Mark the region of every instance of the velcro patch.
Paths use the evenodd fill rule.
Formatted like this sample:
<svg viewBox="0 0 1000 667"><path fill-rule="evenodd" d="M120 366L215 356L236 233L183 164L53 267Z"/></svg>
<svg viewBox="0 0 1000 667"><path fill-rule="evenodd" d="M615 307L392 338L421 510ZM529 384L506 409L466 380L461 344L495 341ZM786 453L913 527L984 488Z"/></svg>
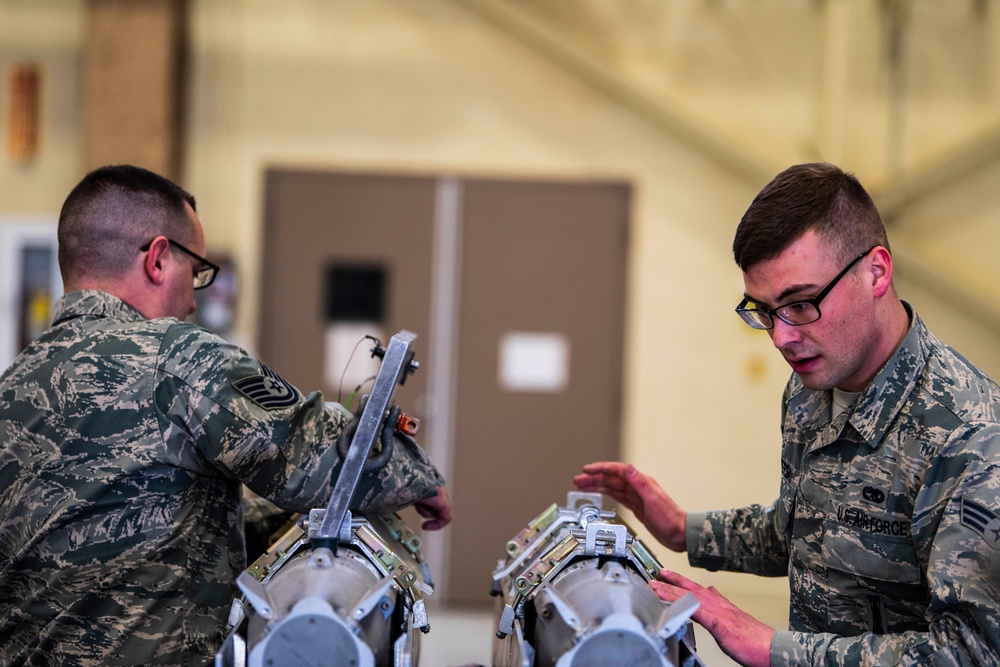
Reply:
<svg viewBox="0 0 1000 667"><path fill-rule="evenodd" d="M983 537L989 545L1000 550L1000 516L978 502L962 497L960 502L961 512L961 523Z"/></svg>
<svg viewBox="0 0 1000 667"><path fill-rule="evenodd" d="M262 364L260 364L262 375L256 375L247 377L234 382L232 386L238 391L265 410L276 410L293 406L299 402L299 395L295 388Z"/></svg>
<svg viewBox="0 0 1000 667"><path fill-rule="evenodd" d="M874 505L884 508L886 503L887 496L887 492L870 485L866 485L862 491L862 498L866 501Z"/></svg>

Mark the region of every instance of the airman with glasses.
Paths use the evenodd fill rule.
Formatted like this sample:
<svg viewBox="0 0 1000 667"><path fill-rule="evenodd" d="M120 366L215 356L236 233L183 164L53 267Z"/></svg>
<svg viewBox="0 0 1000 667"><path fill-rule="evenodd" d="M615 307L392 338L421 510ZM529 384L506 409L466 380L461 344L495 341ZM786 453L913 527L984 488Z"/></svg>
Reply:
<svg viewBox="0 0 1000 667"><path fill-rule="evenodd" d="M873 201L855 177L828 163L795 165L778 175L756 196L737 227L732 251L744 278L744 298L735 311L752 328L765 331L792 371L781 402L781 482L775 502L709 512L686 512L652 478L621 462L589 463L573 481L583 491L602 491L629 509L664 546L686 554L692 566L789 578L789 629L778 631L737 607L716 590L665 569L651 585L664 602L692 593L701 604L693 619L708 628L724 652L742 665L1000 665L1000 392L998 384L931 333L911 305L900 299L893 282L893 263L885 228Z"/></svg>

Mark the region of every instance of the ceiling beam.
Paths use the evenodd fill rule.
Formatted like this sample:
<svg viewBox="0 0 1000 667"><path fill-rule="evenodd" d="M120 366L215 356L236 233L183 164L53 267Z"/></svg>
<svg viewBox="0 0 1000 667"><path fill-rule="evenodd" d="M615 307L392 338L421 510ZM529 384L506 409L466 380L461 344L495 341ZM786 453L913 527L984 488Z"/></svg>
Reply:
<svg viewBox="0 0 1000 667"><path fill-rule="evenodd" d="M980 135L949 155L937 160L923 168L894 180L885 187L873 191L873 197L887 223L899 217L905 209L913 205L923 198L949 186L979 169L1000 160L1000 126Z"/></svg>
<svg viewBox="0 0 1000 667"><path fill-rule="evenodd" d="M919 253L911 252L905 242L905 235L894 234L891 239L893 261L900 276L918 286L952 309L965 313L993 332L1000 333L1000 309L997 305L978 296L970 285L955 281L950 272L943 271L923 260Z"/></svg>
<svg viewBox="0 0 1000 667"><path fill-rule="evenodd" d="M581 47L575 42L516 4L503 0L455 0L461 5L490 24L554 62L670 136L687 145L752 186L759 187L770 181L783 166L766 164L765 160L748 154L721 140L698 118L646 93L641 86ZM872 194L888 226L898 220L905 210L927 195L940 190L1000 158L1000 131L1000 127L982 135L962 149L920 170L898 178L885 187L872 189ZM978 320L1000 333L1000 308L979 299L971 287L954 282L914 253L907 251L902 228L893 231L894 257L905 276L945 302L978 314ZM839 48L844 37L842 30L848 19L844 9L827 16L827 38L833 41L831 48ZM830 121L826 144L836 140L839 128ZM828 53L831 68L841 67L842 54ZM832 98L838 99L843 92L835 89ZM834 81L844 73L833 70Z"/></svg>
<svg viewBox="0 0 1000 667"><path fill-rule="evenodd" d="M502 0L455 0L461 5L487 22L543 55L602 92L622 106L708 158L751 185L759 187L768 182L781 167L773 167L758 158L736 149L728 142L721 140L697 118L647 94L640 86L580 47L558 31L551 28L513 3Z"/></svg>

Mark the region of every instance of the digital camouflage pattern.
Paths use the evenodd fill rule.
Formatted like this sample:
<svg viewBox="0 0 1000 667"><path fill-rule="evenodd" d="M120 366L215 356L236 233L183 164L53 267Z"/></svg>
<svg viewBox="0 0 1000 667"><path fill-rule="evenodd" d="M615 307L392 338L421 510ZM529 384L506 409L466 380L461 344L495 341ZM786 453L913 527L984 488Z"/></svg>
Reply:
<svg viewBox="0 0 1000 667"><path fill-rule="evenodd" d="M0 663L7 665L198 665L210 662L220 641L239 572L245 568L240 483L287 510L302 512L326 505L341 464L334 443L352 415L315 393L303 396L245 352L201 328L169 318L149 320L119 299L94 290L67 294L57 303L54 324L24 351L0 378ZM443 479L421 453L400 445L384 470L363 475L352 509L360 513L384 513L433 495Z"/></svg>
<svg viewBox="0 0 1000 667"><path fill-rule="evenodd" d="M1000 665L1000 387L932 334L908 306L913 322L903 344L848 411L831 421L831 391L811 392L793 374L783 397L782 491L774 505L688 515L689 560L694 566L790 577L790 631L777 631L771 646L771 665Z"/></svg>

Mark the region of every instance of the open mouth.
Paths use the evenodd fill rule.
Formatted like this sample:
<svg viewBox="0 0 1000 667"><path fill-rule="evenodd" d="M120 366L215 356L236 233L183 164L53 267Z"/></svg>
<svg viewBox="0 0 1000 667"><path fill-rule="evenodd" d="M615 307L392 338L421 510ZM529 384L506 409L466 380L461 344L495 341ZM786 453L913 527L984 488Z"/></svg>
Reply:
<svg viewBox="0 0 1000 667"><path fill-rule="evenodd" d="M812 356L810 357L803 357L796 359L786 359L792 368L793 371L799 374L807 373L815 369L820 360L820 356Z"/></svg>

